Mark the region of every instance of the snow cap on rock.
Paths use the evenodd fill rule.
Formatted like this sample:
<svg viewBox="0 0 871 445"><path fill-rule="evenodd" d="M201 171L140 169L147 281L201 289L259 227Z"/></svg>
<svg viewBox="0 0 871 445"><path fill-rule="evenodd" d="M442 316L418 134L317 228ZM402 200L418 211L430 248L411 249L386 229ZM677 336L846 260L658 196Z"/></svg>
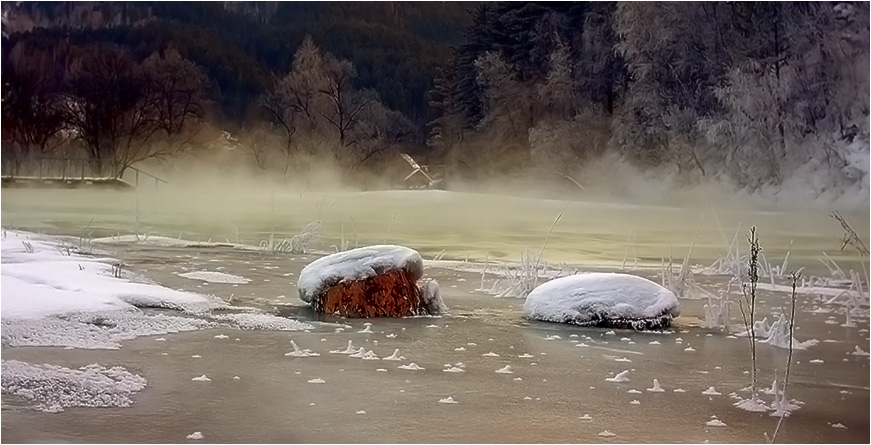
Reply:
<svg viewBox="0 0 871 445"><path fill-rule="evenodd" d="M423 261L418 252L410 248L393 245L377 245L373 246L358 248L325 256L314 261L303 268L299 275L298 286L300 299L305 302L310 303L330 287L341 282L355 281L369 278L402 269L407 270L415 281L420 279L423 275Z"/></svg>

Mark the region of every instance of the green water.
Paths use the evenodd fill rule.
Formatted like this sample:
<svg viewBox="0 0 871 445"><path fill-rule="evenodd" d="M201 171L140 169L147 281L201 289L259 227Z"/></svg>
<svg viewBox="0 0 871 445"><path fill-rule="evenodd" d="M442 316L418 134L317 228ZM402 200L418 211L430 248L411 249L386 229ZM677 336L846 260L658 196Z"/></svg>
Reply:
<svg viewBox="0 0 871 445"><path fill-rule="evenodd" d="M4 189L2 193L2 224L6 227L77 236L85 232L95 238L136 232L144 233L193 240L228 241L256 245L273 235L277 240L292 236L312 220L321 220L323 241L314 248L328 251L343 238L352 244L399 243L418 249L427 259L442 253L445 259L501 259L516 262L525 248L536 254L545 246L543 257L552 264L564 262L575 265L619 266L625 259L629 265L660 266L663 256L681 262L692 246L690 264L709 264L725 253L737 232L737 243L744 252L749 225L757 225L766 258L774 264L780 264L788 251L791 265L822 274L825 270L818 259L824 251L844 268L861 268L853 251L841 251L841 226L823 210L787 211L762 211L704 200L694 207L680 207L535 199L483 194L434 191L346 192L324 193L285 193L262 189L224 189L220 192L180 188L153 191ZM858 233L869 234L868 214L845 214Z"/></svg>

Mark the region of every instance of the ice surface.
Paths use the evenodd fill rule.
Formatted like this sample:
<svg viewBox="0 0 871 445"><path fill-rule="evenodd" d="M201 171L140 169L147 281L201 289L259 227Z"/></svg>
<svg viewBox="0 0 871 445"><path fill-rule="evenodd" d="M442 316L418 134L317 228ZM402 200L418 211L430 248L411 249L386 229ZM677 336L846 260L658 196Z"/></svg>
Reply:
<svg viewBox="0 0 871 445"><path fill-rule="evenodd" d="M247 278L231 274L214 271L193 271L190 272L178 274L180 277L214 283L239 284L248 284L251 280Z"/></svg>
<svg viewBox="0 0 871 445"><path fill-rule="evenodd" d="M738 400L732 404L740 409L752 412L766 412L770 410L768 406L756 397L752 395L750 398L744 399L738 397Z"/></svg>
<svg viewBox="0 0 871 445"><path fill-rule="evenodd" d="M328 288L341 282L355 281L402 269L408 270L415 281L420 279L423 274L423 260L415 250L406 247L391 245L377 245L354 249L329 255L318 259L307 265L300 273L298 283L298 289L301 300L309 303Z"/></svg>
<svg viewBox="0 0 871 445"><path fill-rule="evenodd" d="M285 356L294 357L299 357L303 358L308 357L316 357L320 355L320 354L313 352L308 349L303 349L305 350L299 348L295 341L291 340L290 342L293 349L294 350L284 354Z"/></svg>
<svg viewBox="0 0 871 445"><path fill-rule="evenodd" d="M626 376L628 376L629 370L625 370L615 375L614 377L606 378L606 381L620 383L628 382L631 380Z"/></svg>
<svg viewBox="0 0 871 445"><path fill-rule="evenodd" d="M312 325L298 321L264 313L237 313L217 315L212 317L215 320L228 323L232 326L242 330L258 330L281 331L300 331L310 329L314 329Z"/></svg>
<svg viewBox="0 0 871 445"><path fill-rule="evenodd" d="M720 420L715 417L717 416L712 416L712 418L710 421L706 422L706 426L717 427L726 427L727 425L723 422Z"/></svg>
<svg viewBox="0 0 871 445"><path fill-rule="evenodd" d="M448 309L441 296L438 282L433 279L425 282L422 286L422 291L421 295L428 314L433 315L443 314L447 313Z"/></svg>
<svg viewBox="0 0 871 445"><path fill-rule="evenodd" d="M401 356L400 351L399 349L395 349L395 350L392 355L383 359L383 360L392 361L400 361L405 358ZM349 349L350 347L350 341L349 343Z"/></svg>
<svg viewBox="0 0 871 445"><path fill-rule="evenodd" d="M524 305L523 312L525 317L537 320L584 325L595 325L603 319L614 320L631 320L652 319L662 316L672 317L679 314L677 298L671 291L649 280L637 276L617 273L587 273L555 279L539 286L530 293Z"/></svg>
<svg viewBox="0 0 871 445"><path fill-rule="evenodd" d="M859 346L855 346L855 350L851 353L851 355L858 356L869 356L869 352L865 351Z"/></svg>
<svg viewBox="0 0 871 445"><path fill-rule="evenodd" d="M357 350L353 345L352 340L349 340L346 349L342 350L334 350L328 351L332 354L341 354L348 355L353 354L357 352Z"/></svg>
<svg viewBox="0 0 871 445"><path fill-rule="evenodd" d="M415 371L419 370L423 370L426 368L423 368L412 362L413 363L411 363L407 365L402 365L398 366L399 369Z"/></svg>
<svg viewBox="0 0 871 445"><path fill-rule="evenodd" d="M645 389L649 392L664 392L664 390L660 385L658 379L653 379L653 386L650 388Z"/></svg>
<svg viewBox="0 0 871 445"><path fill-rule="evenodd" d="M722 395L721 393L716 390L714 386L710 386L710 387L701 393L704 395Z"/></svg>
<svg viewBox="0 0 871 445"><path fill-rule="evenodd" d="M69 407L126 407L132 403L132 396L146 387L147 380L120 367L105 368L97 364L93 364L76 369L72 369L48 364L39 365L13 360L2 361L0 377L3 394L14 394L36 404L37 409L49 412L58 412Z"/></svg>

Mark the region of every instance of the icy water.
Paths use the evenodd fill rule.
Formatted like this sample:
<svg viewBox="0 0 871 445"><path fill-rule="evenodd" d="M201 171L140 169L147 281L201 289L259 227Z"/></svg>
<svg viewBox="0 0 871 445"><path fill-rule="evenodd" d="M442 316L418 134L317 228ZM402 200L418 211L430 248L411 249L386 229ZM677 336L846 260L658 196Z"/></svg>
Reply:
<svg viewBox="0 0 871 445"><path fill-rule="evenodd" d="M728 395L748 385L748 340L702 329L703 301L681 301L682 315L668 334L599 330L525 321L520 317L523 301L477 293L482 274L445 268L444 264L428 262L426 277L437 278L451 314L440 318L370 319L372 333L361 333L367 320L318 319L296 298L296 276L315 255L293 255L220 248L173 248L94 245L124 259L131 271L173 288L212 294L238 305L258 307L281 315L315 321L312 332L203 331L163 336L165 343L148 336L124 343L118 351L65 350L58 348L4 348L3 358L76 367L92 363L123 366L149 380L132 407L115 409L69 408L58 414L40 413L11 396L3 395L2 442L180 442L195 431L202 431L206 442L474 442L616 442L760 442L775 429L776 418L736 409ZM548 237L544 256L550 263L566 262L580 269L618 269L628 248L629 270L656 280L662 255L681 261L699 228L690 263L708 264L722 254L738 229L742 253L749 224L758 225L767 257L779 264L788 250L791 264L822 274L826 270L816 259L824 250L844 267L859 267L851 252L839 253L840 227L823 212L788 213L606 204L540 200L439 192L403 192L306 194L230 193L217 198L183 192L137 193L6 189L2 197L2 225L75 237L86 230L94 237L132 233L138 200L140 231L191 240L227 241L256 245L274 232L276 238L291 236L312 219L323 220L324 251L344 237L363 245L387 241L409 245L431 258L443 252L444 258L517 260L524 247L537 252ZM803 297L798 314L798 339L819 339L820 344L795 353L788 396L805 403L785 421L777 442L867 443L869 435L869 360L851 353L857 345L868 351L868 319L858 319L858 327L842 327L843 313L810 313L821 301L816 297ZM787 351L759 344L760 387L770 386L775 368L782 373ZM361 360L328 352L346 348L348 339L383 358L400 349L403 361ZM223 272L252 280L246 284L212 283L179 276L192 271ZM760 314L767 315L784 304L785 294L762 292ZM285 357L292 341L321 355L307 358ZM723 288L723 277L695 277L708 290ZM860 233L868 233L868 217L847 215ZM604 380L628 369L629 383L615 383ZM647 392L656 377L666 392ZM413 362L425 369L411 372L397 367ZM705 426L714 414L726 427ZM553 220L565 208L564 215L548 236ZM443 372L447 363L466 372ZM721 395L702 395L712 385ZM190 381L205 373L211 382ZM509 364L513 374L495 373ZM450 396L457 404L439 403ZM607 429L614 437L598 436ZM487 274L485 288L495 278Z"/></svg>
<svg viewBox="0 0 871 445"><path fill-rule="evenodd" d="M263 189L202 193L195 190L175 189L153 192L148 191L4 189L2 199L2 222L5 227L15 227L52 234L99 237L133 233L138 225L140 233L203 241L228 242L257 245L271 236L277 241L297 234L309 221L321 220L322 250L330 250L344 239L352 244L367 245L389 242L416 248L427 259L441 254L445 259L497 259L518 261L525 248L537 254L547 240L544 257L548 262L618 267L626 257L628 264L657 266L671 255L680 264L696 237L691 257L693 263L710 264L727 250L734 238L744 253L749 225L757 225L766 258L779 265L788 251L791 264L817 272L826 271L817 259L824 250L844 268L860 269L853 251L839 251L842 232L838 223L821 210L782 212L756 211L718 199L700 197L692 207L679 207L552 200L438 191L402 191L351 193L282 193ZM869 233L868 211L846 215L858 233ZM550 230L558 214L564 213L559 222Z"/></svg>
<svg viewBox="0 0 871 445"><path fill-rule="evenodd" d="M16 348L3 350L3 358L76 367L96 362L104 366L121 365L148 378L149 384L130 409L71 408L57 414L43 414L4 395L2 434L4 442L180 442L195 431L202 431L207 442L474 442L619 442L760 442L774 430L777 419L736 409L728 395L747 385L747 341L698 328L702 301L682 301L682 314L671 333L660 334L580 328L521 320L519 299L498 298L474 292L480 283L480 274L429 266L426 276L438 279L451 314L439 318L370 319L372 333L361 333L367 320L315 319L296 297L295 278L303 266L315 256L282 256L223 248L197 249L129 247L124 257L134 271L174 288L211 293L240 305L251 305L316 322L312 332L264 332L213 330L164 336L165 343L147 337L127 342L120 351L91 351L50 348ZM856 344L868 349L867 319L854 329L824 322L843 315L807 313L819 300L806 298L799 309L798 338L829 341L796 353L788 395L805 403L785 421L778 442L867 442L869 429L868 358L849 355ZM760 386L770 386L773 368L783 369L787 351L760 344ZM246 284L207 283L177 275L194 270L220 271L253 280ZM346 348L348 339L383 358L400 348L404 361L362 360L328 352ZM286 357L291 340L322 355L304 358ZM762 293L761 315L782 304L783 294ZM604 379L629 369L629 383L610 383ZM463 373L442 372L446 364L460 364ZM666 392L647 392L656 377ZM425 370L410 371L397 368L412 361ZM705 426L715 414L727 427ZM713 277L703 284L712 288L723 284ZM721 395L700 394L712 385ZM190 381L205 373L211 382ZM597 435L606 430L617 435L608 439ZM512 374L494 372L510 364ZM451 396L456 404L438 402ZM308 381L323 378L323 385Z"/></svg>

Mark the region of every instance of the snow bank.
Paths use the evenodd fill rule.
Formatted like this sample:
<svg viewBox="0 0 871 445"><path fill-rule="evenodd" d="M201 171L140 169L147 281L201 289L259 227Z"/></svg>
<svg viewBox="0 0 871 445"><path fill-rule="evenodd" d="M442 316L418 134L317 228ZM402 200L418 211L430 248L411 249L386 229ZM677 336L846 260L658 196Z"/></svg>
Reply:
<svg viewBox="0 0 871 445"><path fill-rule="evenodd" d="M526 318L545 321L575 324L585 326L601 326L625 323L637 328L649 325L668 324L673 317L679 314L677 298L671 291L651 281L637 276L617 273L588 273L559 278L540 285L529 294L524 305L523 313Z"/></svg>
<svg viewBox="0 0 871 445"><path fill-rule="evenodd" d="M106 368L94 363L76 370L54 365L36 365L14 360L2 361L0 376L0 385L4 394L14 394L36 404L37 409L48 412L59 412L68 407L126 407L132 403L132 396L146 387L148 381L139 375L133 374L122 367Z"/></svg>
<svg viewBox="0 0 871 445"><path fill-rule="evenodd" d="M423 260L415 250L401 246L389 245L377 245L354 249L329 255L314 261L305 267L300 273L298 283L300 299L309 303L328 288L341 282L355 281L402 269L408 270L415 281L420 279L423 274Z"/></svg>
<svg viewBox="0 0 871 445"><path fill-rule="evenodd" d="M195 312L207 310L217 305L218 301L198 294L177 291L153 284L136 283L113 277L113 260L73 254L67 255L50 242L7 237L0 242L2 250L2 279L0 283L2 299L2 319L34 319L82 312L113 311L131 309L137 307L156 307ZM25 242L32 246L32 254L26 246Z"/></svg>
<svg viewBox="0 0 871 445"><path fill-rule="evenodd" d="M158 335L226 326L242 329L299 330L312 328L308 324L263 314L225 314L212 317L212 310L230 308L227 304L217 298L173 290L156 284L133 282L128 278L136 278L125 271L122 278L115 278L113 267L117 260L69 252L53 239L32 234L9 232L0 242L1 259L0 282L0 343L4 347L33 346L59 346L92 349L118 349L121 341L148 335ZM180 311L176 315L146 313L140 308L162 308Z"/></svg>

